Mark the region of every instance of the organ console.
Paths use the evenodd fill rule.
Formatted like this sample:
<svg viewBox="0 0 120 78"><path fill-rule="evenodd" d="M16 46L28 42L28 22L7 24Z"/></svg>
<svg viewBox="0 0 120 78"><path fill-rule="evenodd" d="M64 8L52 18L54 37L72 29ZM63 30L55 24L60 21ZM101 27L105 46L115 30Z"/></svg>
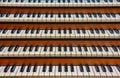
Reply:
<svg viewBox="0 0 120 78"><path fill-rule="evenodd" d="M120 78L120 20L120 0L0 0L0 78L98 78Z"/></svg>

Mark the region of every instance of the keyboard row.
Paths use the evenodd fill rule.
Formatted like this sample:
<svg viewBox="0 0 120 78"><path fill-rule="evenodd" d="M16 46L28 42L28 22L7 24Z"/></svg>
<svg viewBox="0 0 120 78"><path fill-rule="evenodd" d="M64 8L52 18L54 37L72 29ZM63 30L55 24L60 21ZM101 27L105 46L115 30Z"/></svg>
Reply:
<svg viewBox="0 0 120 78"><path fill-rule="evenodd" d="M53 76L56 77L62 77L60 78L65 77L63 78L68 77L72 78L77 77L92 78L95 77L93 78L101 77L103 78L106 77L104 78L109 77L113 77L117 78L115 77L119 78L120 76L120 65L116 65L112 66L108 65L95 65L91 66L87 65L76 65L78 66L70 65L56 65L58 66L50 65L46 65L40 66L36 65L32 66L31 65L25 66L27 65L18 66L14 65L12 66L8 65L6 66L0 66L0 77L8 77L8 78L13 76L18 78L18 77L22 78L22 76L27 77L29 76L34 77L34 76L37 77L35 76L40 77L38 76L42 77L53 78Z"/></svg>
<svg viewBox="0 0 120 78"><path fill-rule="evenodd" d="M0 0L0 6L7 6L22 7L20 6L25 7L105 7L116 6L120 6L120 0Z"/></svg>
<svg viewBox="0 0 120 78"><path fill-rule="evenodd" d="M25 47L17 46L12 46L8 47L2 46L0 48L0 57L120 57L120 46L108 46L110 47L106 46L96 46L98 47L94 46L89 47L85 46L80 46L76 47L70 46L57 46L59 47L49 46L50 47L46 46L43 47L39 46L23 46Z"/></svg>
<svg viewBox="0 0 120 78"><path fill-rule="evenodd" d="M15 14L0 14L0 22L120 22L120 14L28 14L30 13L26 14L21 14L23 13L19 14L17 13Z"/></svg>
<svg viewBox="0 0 120 78"><path fill-rule="evenodd" d="M88 39L95 39L93 38L98 39L115 39L120 38L120 30L116 29L102 30L104 29L98 30L99 29L91 30L83 30L85 29L81 30L78 29L74 30L70 30L72 29L66 30L67 29L61 30L56 30L50 29L52 30L48 29L50 30L47 29L43 30L36 29L35 31L34 29L30 30L29 29L23 30L20 29L16 30L15 29L11 30L3 29L5 30L0 30L0 37L1 39L10 38L16 38L14 39L18 38L20 39L24 38L35 39L43 39L45 38L50 39L54 39L52 38L57 39L66 39L64 38L69 39L67 38L71 39L69 38L74 39L72 38L81 39L85 38Z"/></svg>

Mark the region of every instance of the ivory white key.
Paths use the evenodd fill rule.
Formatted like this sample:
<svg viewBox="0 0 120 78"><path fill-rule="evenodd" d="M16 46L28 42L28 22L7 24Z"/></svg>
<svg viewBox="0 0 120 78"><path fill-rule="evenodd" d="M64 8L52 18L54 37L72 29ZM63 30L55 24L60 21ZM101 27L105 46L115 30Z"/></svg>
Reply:
<svg viewBox="0 0 120 78"><path fill-rule="evenodd" d="M89 71L90 69L89 76L91 77L95 77L95 74L97 73L94 73L93 68L93 66L89 66Z"/></svg>
<svg viewBox="0 0 120 78"><path fill-rule="evenodd" d="M100 70L100 74L102 77L106 77L107 76L105 71L104 73L101 67L102 66L98 66L99 70Z"/></svg>
<svg viewBox="0 0 120 78"><path fill-rule="evenodd" d="M46 66L46 72L44 72L44 76L48 77L49 75L49 66Z"/></svg>
<svg viewBox="0 0 120 78"><path fill-rule="evenodd" d="M110 36L114 38L114 31L113 34L109 32L111 31L112 33L112 30L108 30L106 31L109 35Z"/></svg>
<svg viewBox="0 0 120 78"><path fill-rule="evenodd" d="M93 70L94 76L96 77L100 77L101 76L100 73L99 68L95 68L95 66L91 66ZM98 69L98 71L95 70Z"/></svg>
<svg viewBox="0 0 120 78"><path fill-rule="evenodd" d="M60 75L61 73L61 76L65 77L67 74L65 71L65 66L61 66L62 73L61 71Z"/></svg>
<svg viewBox="0 0 120 78"><path fill-rule="evenodd" d="M5 57L9 56L8 53L8 51L9 47L6 47L6 49L2 54L2 56L6 56Z"/></svg>
<svg viewBox="0 0 120 78"><path fill-rule="evenodd" d="M52 66L52 72L49 72L49 76L55 76L56 68L56 66Z"/></svg>
<svg viewBox="0 0 120 78"><path fill-rule="evenodd" d="M1 47L3 48L0 52L1 57L3 54L8 48L7 48L4 46Z"/></svg>
<svg viewBox="0 0 120 78"><path fill-rule="evenodd" d="M83 66L83 71L84 69L83 76L88 77L89 77L89 72L87 72L87 70L85 66Z"/></svg>
<svg viewBox="0 0 120 78"><path fill-rule="evenodd" d="M19 56L19 54L23 47L16 46L13 52L11 52L11 56L13 53L13 56L17 56L15 57ZM16 49L15 51L16 47L18 47L17 52Z"/></svg>
<svg viewBox="0 0 120 78"><path fill-rule="evenodd" d="M99 50L100 46L96 47L97 52L96 50L97 53L97 56L103 56L103 54L101 50ZM102 49L102 48L101 47L101 49Z"/></svg>
<svg viewBox="0 0 120 78"><path fill-rule="evenodd" d="M57 46L59 47L56 47L55 56L61 56L61 51L58 50L62 47ZM61 48L61 50L62 50L62 49Z"/></svg>
<svg viewBox="0 0 120 78"><path fill-rule="evenodd" d="M54 57L56 53L56 47L50 46L50 50L49 53L50 51L50 56L53 56Z"/></svg>
<svg viewBox="0 0 120 78"><path fill-rule="evenodd" d="M33 67L32 65L29 72L27 72L27 76L31 77L32 75L33 77L33 72L34 74L33 69L34 65Z"/></svg>
<svg viewBox="0 0 120 78"><path fill-rule="evenodd" d="M1 75L0 73L0 77L6 76L5 75L5 74L4 70L6 66L1 66L3 67L0 67L1 70L0 71Z"/></svg>
<svg viewBox="0 0 120 78"><path fill-rule="evenodd" d="M78 72L77 72L77 69L76 66L73 66L73 70L71 71L72 72L72 75L73 77L78 77ZM75 70L73 71L73 70Z"/></svg>
<svg viewBox="0 0 120 78"><path fill-rule="evenodd" d="M115 69L113 70L117 72L116 73L119 77L120 75L120 73L116 66L112 66L112 68Z"/></svg>
<svg viewBox="0 0 120 78"><path fill-rule="evenodd" d="M43 71L41 70L43 70L43 66L40 66L40 68L38 76L44 77L45 76Z"/></svg>
<svg viewBox="0 0 120 78"><path fill-rule="evenodd" d="M9 77L11 73L10 71L12 67L11 65L6 73L5 71L5 76L8 76Z"/></svg>
<svg viewBox="0 0 120 78"><path fill-rule="evenodd" d="M65 51L66 56L69 56L67 57L71 56L71 52L73 52L69 50L73 47L70 48L70 47L64 47L64 53ZM65 49L66 48L66 51Z"/></svg>
<svg viewBox="0 0 120 78"><path fill-rule="evenodd" d="M110 71L108 70L107 66L105 66L106 70L106 76L111 77L112 75Z"/></svg>
<svg viewBox="0 0 120 78"><path fill-rule="evenodd" d="M66 72L66 75L69 77L71 77L72 73L70 69L71 69L70 66L66 66L68 67L68 72Z"/></svg>
<svg viewBox="0 0 120 78"><path fill-rule="evenodd" d="M73 50L71 52L71 56L77 57L75 56L77 56L76 47L73 47Z"/></svg>
<svg viewBox="0 0 120 78"><path fill-rule="evenodd" d="M17 66L18 68L18 70L15 76L21 77L22 76L21 67L23 66Z"/></svg>
<svg viewBox="0 0 120 78"><path fill-rule="evenodd" d="M79 47L76 47L76 55L77 57L81 57L82 55L82 51L81 47L77 46Z"/></svg>
<svg viewBox="0 0 120 78"><path fill-rule="evenodd" d="M113 56L119 56L120 54L119 53L117 48L114 49L117 49L117 51L113 49L114 47L114 46L108 48L113 52Z"/></svg>
<svg viewBox="0 0 120 78"><path fill-rule="evenodd" d="M67 49L66 45L65 47L61 47L61 54L59 55L64 56L66 55L65 49Z"/></svg>
<svg viewBox="0 0 120 78"><path fill-rule="evenodd" d="M47 50L45 50L46 45L45 47L41 47L41 49L40 56L44 57Z"/></svg>
<svg viewBox="0 0 120 78"><path fill-rule="evenodd" d="M17 72L18 72L19 66L15 66L14 71L10 73L11 78L12 76L16 76Z"/></svg>
<svg viewBox="0 0 120 78"><path fill-rule="evenodd" d="M39 76L40 66L37 66L35 70L37 70L33 72L33 76L39 77L37 76ZM33 68L33 70L34 70L34 69Z"/></svg>
<svg viewBox="0 0 120 78"><path fill-rule="evenodd" d="M61 72L59 72L59 67L57 66L55 66L56 70L55 71L55 76L60 77L61 76Z"/></svg>
<svg viewBox="0 0 120 78"><path fill-rule="evenodd" d="M25 67L22 73L22 76L27 76L27 70L28 66L25 66Z"/></svg>
<svg viewBox="0 0 120 78"><path fill-rule="evenodd" d="M80 76L82 78L83 78L84 74L84 72L80 71L80 67L78 66L76 66L77 72L79 77Z"/></svg>
<svg viewBox="0 0 120 78"><path fill-rule="evenodd" d="M89 51L91 52L91 56L94 56L92 57L97 56L97 52L96 47L92 46L93 47L89 47Z"/></svg>
<svg viewBox="0 0 120 78"><path fill-rule="evenodd" d="M116 76L115 77L119 76L117 70L116 72L115 66L111 66L113 72L111 72L112 76Z"/></svg>
<svg viewBox="0 0 120 78"><path fill-rule="evenodd" d="M86 30L88 33L90 38L94 38L95 37L94 32L94 30Z"/></svg>

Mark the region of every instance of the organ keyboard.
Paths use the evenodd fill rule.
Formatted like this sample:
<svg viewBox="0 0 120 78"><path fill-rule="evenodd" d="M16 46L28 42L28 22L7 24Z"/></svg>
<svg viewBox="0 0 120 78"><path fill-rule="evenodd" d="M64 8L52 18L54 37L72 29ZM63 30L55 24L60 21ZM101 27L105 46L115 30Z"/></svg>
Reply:
<svg viewBox="0 0 120 78"><path fill-rule="evenodd" d="M0 22L120 22L120 14L108 14L110 13L104 14L21 14L23 13L19 14L15 13L17 14L0 14Z"/></svg>
<svg viewBox="0 0 120 78"><path fill-rule="evenodd" d="M120 76L120 18L120 0L0 0L0 78L58 78L119 78Z"/></svg>
<svg viewBox="0 0 120 78"><path fill-rule="evenodd" d="M22 6L23 7L108 7L112 6L110 7L120 6L120 0L1 0L0 2L0 6L7 6L18 7Z"/></svg>

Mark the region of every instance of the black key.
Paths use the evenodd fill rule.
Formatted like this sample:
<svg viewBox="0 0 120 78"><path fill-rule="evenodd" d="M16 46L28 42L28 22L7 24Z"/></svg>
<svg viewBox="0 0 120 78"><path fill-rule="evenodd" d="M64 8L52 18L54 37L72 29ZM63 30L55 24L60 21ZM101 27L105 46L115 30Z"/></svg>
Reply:
<svg viewBox="0 0 120 78"><path fill-rule="evenodd" d="M26 46L24 46L23 51L25 52L26 51L28 47Z"/></svg>
<svg viewBox="0 0 120 78"><path fill-rule="evenodd" d="M63 14L64 19L66 16L66 14Z"/></svg>
<svg viewBox="0 0 120 78"><path fill-rule="evenodd" d="M58 51L61 51L61 46L58 46Z"/></svg>
<svg viewBox="0 0 120 78"><path fill-rule="evenodd" d="M94 66L96 71L99 72L100 72L100 70L98 66L96 65Z"/></svg>
<svg viewBox="0 0 120 78"><path fill-rule="evenodd" d="M114 34L113 30L109 30L110 33L113 34Z"/></svg>
<svg viewBox="0 0 120 78"><path fill-rule="evenodd" d="M19 0L16 0L16 2L19 2Z"/></svg>
<svg viewBox="0 0 120 78"><path fill-rule="evenodd" d="M102 65L101 64L101 68L103 72L106 72L106 68Z"/></svg>
<svg viewBox="0 0 120 78"><path fill-rule="evenodd" d="M86 31L83 29L82 28L82 33L85 34L86 34Z"/></svg>
<svg viewBox="0 0 120 78"><path fill-rule="evenodd" d="M119 2L120 2L120 0L116 0Z"/></svg>
<svg viewBox="0 0 120 78"><path fill-rule="evenodd" d="M81 52L82 50L80 46L78 46L78 51Z"/></svg>
<svg viewBox="0 0 120 78"><path fill-rule="evenodd" d="M8 0L3 0L3 2L6 2Z"/></svg>
<svg viewBox="0 0 120 78"><path fill-rule="evenodd" d="M38 67L36 64L33 68L33 72L36 72Z"/></svg>
<svg viewBox="0 0 120 78"><path fill-rule="evenodd" d="M5 14L0 14L0 17L4 17Z"/></svg>
<svg viewBox="0 0 120 78"><path fill-rule="evenodd" d="M94 46L92 46L93 51L96 51L96 47Z"/></svg>
<svg viewBox="0 0 120 78"><path fill-rule="evenodd" d="M108 0L103 0L106 2L108 2Z"/></svg>
<svg viewBox="0 0 120 78"><path fill-rule="evenodd" d="M109 2L113 2L113 0L109 0Z"/></svg>
<svg viewBox="0 0 120 78"><path fill-rule="evenodd" d="M82 18L84 18L84 14L80 14Z"/></svg>
<svg viewBox="0 0 120 78"><path fill-rule="evenodd" d="M64 31L64 34L66 34L66 30L64 29L63 33Z"/></svg>
<svg viewBox="0 0 120 78"><path fill-rule="evenodd" d="M119 34L120 33L119 30L116 29L114 30L116 34Z"/></svg>
<svg viewBox="0 0 120 78"><path fill-rule="evenodd" d="M43 69L42 72L46 72L46 65L43 65Z"/></svg>
<svg viewBox="0 0 120 78"><path fill-rule="evenodd" d="M22 65L20 71L21 72L23 72L25 69L25 65Z"/></svg>
<svg viewBox="0 0 120 78"><path fill-rule="evenodd" d="M31 17L32 14L27 14L28 19L30 17Z"/></svg>
<svg viewBox="0 0 120 78"><path fill-rule="evenodd" d="M64 67L64 71L67 72L68 72L68 66L66 64Z"/></svg>
<svg viewBox="0 0 120 78"><path fill-rule="evenodd" d="M75 3L78 3L78 0L75 0Z"/></svg>
<svg viewBox="0 0 120 78"><path fill-rule="evenodd" d="M94 31L92 30L90 30L91 34L94 34Z"/></svg>
<svg viewBox="0 0 120 78"><path fill-rule="evenodd" d="M111 15L114 19L116 16L116 15L112 13Z"/></svg>
<svg viewBox="0 0 120 78"><path fill-rule="evenodd" d="M59 19L61 16L61 14L58 14Z"/></svg>
<svg viewBox="0 0 120 78"><path fill-rule="evenodd" d="M48 16L48 14L45 14L46 19Z"/></svg>
<svg viewBox="0 0 120 78"><path fill-rule="evenodd" d="M90 3L90 0L87 0L88 3Z"/></svg>
<svg viewBox="0 0 120 78"><path fill-rule="evenodd" d="M109 72L113 72L113 70L110 65L107 65L107 67Z"/></svg>
<svg viewBox="0 0 120 78"><path fill-rule="evenodd" d="M113 46L112 45L112 49L116 52L118 52L118 51L117 47Z"/></svg>
<svg viewBox="0 0 120 78"><path fill-rule="evenodd" d="M5 34L8 30L6 28L5 31L4 29L2 33Z"/></svg>
<svg viewBox="0 0 120 78"><path fill-rule="evenodd" d="M30 46L29 51L32 51L33 50L33 46Z"/></svg>
<svg viewBox="0 0 120 78"><path fill-rule="evenodd" d="M73 51L73 47L71 45L69 48L71 52Z"/></svg>
<svg viewBox="0 0 120 78"><path fill-rule="evenodd" d="M102 14L98 14L99 17L102 18Z"/></svg>
<svg viewBox="0 0 120 78"><path fill-rule="evenodd" d="M71 69L71 72L74 72L74 68L73 65L70 65Z"/></svg>
<svg viewBox="0 0 120 78"><path fill-rule="evenodd" d="M53 18L53 14L51 14L50 17Z"/></svg>
<svg viewBox="0 0 120 78"><path fill-rule="evenodd" d="M98 35L100 33L98 29L95 30L95 31Z"/></svg>
<svg viewBox="0 0 120 78"><path fill-rule="evenodd" d="M71 14L68 14L68 17L71 18Z"/></svg>
<svg viewBox="0 0 120 78"><path fill-rule="evenodd" d="M33 0L34 4L37 0Z"/></svg>
<svg viewBox="0 0 120 78"><path fill-rule="evenodd" d="M11 50L15 47L11 46L8 48L8 52L13 51Z"/></svg>
<svg viewBox="0 0 120 78"><path fill-rule="evenodd" d="M2 49L6 48L4 46L0 46L0 52L4 50Z"/></svg>
<svg viewBox="0 0 120 78"><path fill-rule="evenodd" d="M9 17L10 15L11 14L6 14L6 17Z"/></svg>
<svg viewBox="0 0 120 78"><path fill-rule="evenodd" d="M21 2L24 2L24 0L21 0Z"/></svg>
<svg viewBox="0 0 120 78"><path fill-rule="evenodd" d="M90 69L88 65L85 66L87 72L90 72Z"/></svg>
<svg viewBox="0 0 120 78"><path fill-rule="evenodd" d="M32 16L33 18L38 14L34 14L33 12Z"/></svg>
<svg viewBox="0 0 120 78"><path fill-rule="evenodd" d="M47 46L45 46L44 49L44 51L47 51Z"/></svg>
<svg viewBox="0 0 120 78"><path fill-rule="evenodd" d="M39 47L40 46L36 46L35 49L35 51L38 51Z"/></svg>
<svg viewBox="0 0 120 78"><path fill-rule="evenodd" d="M120 46L116 47L120 50Z"/></svg>
<svg viewBox="0 0 120 78"><path fill-rule="evenodd" d="M101 31L104 35L105 34L105 30L101 29Z"/></svg>
<svg viewBox="0 0 120 78"><path fill-rule="evenodd" d="M58 33L59 34L61 34L61 30L59 28Z"/></svg>
<svg viewBox="0 0 120 78"><path fill-rule="evenodd" d="M77 33L80 34L80 30L78 29L77 28Z"/></svg>
<svg viewBox="0 0 120 78"><path fill-rule="evenodd" d="M27 72L30 72L31 68L31 66L30 64L27 68Z"/></svg>
<svg viewBox="0 0 120 78"><path fill-rule="evenodd" d="M86 46L83 47L86 53L88 50Z"/></svg>
<svg viewBox="0 0 120 78"><path fill-rule="evenodd" d="M39 34L40 30L38 29L37 28L36 34Z"/></svg>
<svg viewBox="0 0 120 78"><path fill-rule="evenodd" d="M19 28L17 31L17 33L18 35L21 31Z"/></svg>
<svg viewBox="0 0 120 78"><path fill-rule="evenodd" d="M23 15L24 14L20 14L19 17L22 17Z"/></svg>
<svg viewBox="0 0 120 78"><path fill-rule="evenodd" d="M13 65L10 71L10 72L14 72L16 67L16 65Z"/></svg>
<svg viewBox="0 0 120 78"><path fill-rule="evenodd" d="M102 52L103 51L101 46L96 47L98 48L98 50Z"/></svg>
<svg viewBox="0 0 120 78"><path fill-rule="evenodd" d="M58 66L58 72L62 72L62 68L60 64Z"/></svg>
<svg viewBox="0 0 120 78"><path fill-rule="evenodd" d="M42 14L37 14L37 17L40 17L41 15Z"/></svg>
<svg viewBox="0 0 120 78"><path fill-rule="evenodd" d="M53 46L50 46L50 51L53 51Z"/></svg>
<svg viewBox="0 0 120 78"><path fill-rule="evenodd" d="M106 14L107 17L110 18L110 14Z"/></svg>
<svg viewBox="0 0 120 78"><path fill-rule="evenodd" d="M49 72L52 72L53 66L51 65L49 65Z"/></svg>
<svg viewBox="0 0 120 78"><path fill-rule="evenodd" d="M107 46L103 46L103 48L107 53L108 51L108 47Z"/></svg>
<svg viewBox="0 0 120 78"><path fill-rule="evenodd" d="M79 19L79 15L77 14L75 14L77 19L78 17Z"/></svg>
<svg viewBox="0 0 120 78"><path fill-rule="evenodd" d="M83 0L79 0L80 3L83 3Z"/></svg>
<svg viewBox="0 0 120 78"><path fill-rule="evenodd" d="M64 47L64 51L67 51L67 47L65 45Z"/></svg>
<svg viewBox="0 0 120 78"><path fill-rule="evenodd" d="M50 32L50 34L53 34L53 29L51 29Z"/></svg>
<svg viewBox="0 0 120 78"><path fill-rule="evenodd" d="M49 1L52 3L53 3L53 0Z"/></svg>
<svg viewBox="0 0 120 78"><path fill-rule="evenodd" d="M11 32L11 34L14 34L16 30L14 28Z"/></svg>
<svg viewBox="0 0 120 78"><path fill-rule="evenodd" d="M88 14L88 15L91 19L92 15L92 14Z"/></svg>
<svg viewBox="0 0 120 78"><path fill-rule="evenodd" d="M95 0L98 2L100 2L100 0Z"/></svg>
<svg viewBox="0 0 120 78"><path fill-rule="evenodd" d="M83 66L81 65L79 65L79 68L81 72L84 72Z"/></svg>
<svg viewBox="0 0 120 78"><path fill-rule="evenodd" d="M25 34L28 34L30 30L26 29Z"/></svg>
<svg viewBox="0 0 120 78"><path fill-rule="evenodd" d="M46 28L44 32L46 35L48 32L48 30Z"/></svg>
<svg viewBox="0 0 120 78"><path fill-rule="evenodd" d="M4 72L7 72L9 70L10 66L11 65L7 65L4 70Z"/></svg>
<svg viewBox="0 0 120 78"><path fill-rule="evenodd" d="M33 34L35 31L36 30L31 30L31 34Z"/></svg>
<svg viewBox="0 0 120 78"><path fill-rule="evenodd" d="M15 13L17 14L14 14L14 17L18 17L19 14Z"/></svg>
<svg viewBox="0 0 120 78"><path fill-rule="evenodd" d="M28 0L28 2L32 2L32 0Z"/></svg>
<svg viewBox="0 0 120 78"><path fill-rule="evenodd" d="M19 47L20 46L16 46L14 49L14 51L18 51Z"/></svg>
<svg viewBox="0 0 120 78"><path fill-rule="evenodd" d="M116 65L117 70L120 72L120 65Z"/></svg>
<svg viewBox="0 0 120 78"><path fill-rule="evenodd" d="M69 30L69 34L72 34L72 30L70 28Z"/></svg>

